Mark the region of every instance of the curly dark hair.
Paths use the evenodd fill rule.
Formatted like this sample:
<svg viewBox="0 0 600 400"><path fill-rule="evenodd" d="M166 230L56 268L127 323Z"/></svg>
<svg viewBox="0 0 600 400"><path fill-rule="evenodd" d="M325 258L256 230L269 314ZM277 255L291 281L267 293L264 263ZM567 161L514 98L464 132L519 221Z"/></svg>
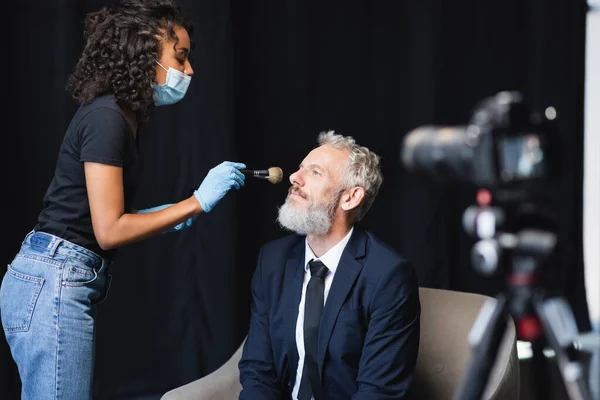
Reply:
<svg viewBox="0 0 600 400"><path fill-rule="evenodd" d="M191 37L193 25L174 0L122 0L119 2L86 15L84 34L85 45L74 71L68 79L67 90L79 103L88 103L101 95L113 93L122 106L126 106L141 116L146 115L149 109L154 106L152 85L155 77L155 61L161 57L161 39L174 40L176 45L178 40L173 28L181 25Z"/></svg>

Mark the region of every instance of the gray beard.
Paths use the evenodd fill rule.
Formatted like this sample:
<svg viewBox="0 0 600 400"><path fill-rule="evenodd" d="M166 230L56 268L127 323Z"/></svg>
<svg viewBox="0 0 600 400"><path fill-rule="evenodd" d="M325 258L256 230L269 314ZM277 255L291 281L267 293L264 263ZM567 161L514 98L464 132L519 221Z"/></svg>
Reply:
<svg viewBox="0 0 600 400"><path fill-rule="evenodd" d="M331 204L312 204L307 208L296 208L292 205L286 199L285 203L279 208L277 220L281 227L285 229L296 233L300 235L313 235L320 236L325 235L330 232L333 218L333 208Z"/></svg>

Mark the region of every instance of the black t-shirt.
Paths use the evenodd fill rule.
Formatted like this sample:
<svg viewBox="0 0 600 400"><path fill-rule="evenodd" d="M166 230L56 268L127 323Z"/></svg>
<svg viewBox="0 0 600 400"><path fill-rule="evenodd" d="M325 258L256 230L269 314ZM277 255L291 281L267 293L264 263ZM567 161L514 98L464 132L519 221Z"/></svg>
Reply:
<svg viewBox="0 0 600 400"><path fill-rule="evenodd" d="M130 211L138 177L139 165L137 143L123 112L113 94L97 98L92 102L79 107L66 131L59 153L54 176L43 199L43 208L39 216L35 230L49 233L89 249L107 259L111 259L115 251L105 251L101 249L94 235L85 178L84 165L86 161L123 167L124 202L126 212Z"/></svg>

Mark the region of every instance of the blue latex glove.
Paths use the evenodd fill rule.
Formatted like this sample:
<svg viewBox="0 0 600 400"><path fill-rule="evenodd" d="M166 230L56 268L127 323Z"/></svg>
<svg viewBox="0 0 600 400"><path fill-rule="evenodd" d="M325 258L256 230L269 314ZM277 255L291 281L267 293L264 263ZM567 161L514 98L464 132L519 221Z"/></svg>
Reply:
<svg viewBox="0 0 600 400"><path fill-rule="evenodd" d="M166 233L178 231L189 228L197 217L197 215L194 216L179 224L170 229L163 231L162 234ZM174 204L165 204L147 209L139 210L137 213L139 214L153 212L162 210Z"/></svg>
<svg viewBox="0 0 600 400"><path fill-rule="evenodd" d="M246 168L246 164L225 161L210 170L198 189L193 193L195 197L199 202L204 212L208 214L214 207L232 187L237 190L244 185L245 175L238 170Z"/></svg>

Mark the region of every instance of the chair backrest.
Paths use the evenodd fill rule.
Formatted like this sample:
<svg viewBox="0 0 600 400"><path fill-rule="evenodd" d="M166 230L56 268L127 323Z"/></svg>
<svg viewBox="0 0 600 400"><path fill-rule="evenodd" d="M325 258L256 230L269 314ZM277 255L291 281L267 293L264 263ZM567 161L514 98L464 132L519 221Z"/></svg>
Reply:
<svg viewBox="0 0 600 400"><path fill-rule="evenodd" d="M483 305L487 300L496 301L492 298L478 294L438 289L420 288L421 314L421 330L419 350L411 399L452 399L459 389L471 356L471 350L467 337ZM489 379L484 396L485 399L519 399L519 372L516 348L516 329L513 321L509 318L505 334Z"/></svg>

